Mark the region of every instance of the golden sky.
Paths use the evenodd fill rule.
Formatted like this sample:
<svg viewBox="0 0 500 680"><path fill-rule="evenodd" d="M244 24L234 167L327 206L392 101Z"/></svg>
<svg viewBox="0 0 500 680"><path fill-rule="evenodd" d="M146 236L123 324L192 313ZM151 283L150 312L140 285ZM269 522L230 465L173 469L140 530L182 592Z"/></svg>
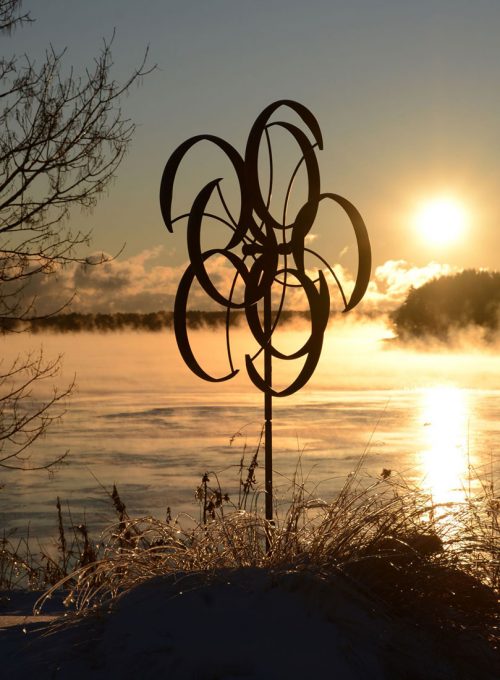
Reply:
<svg viewBox="0 0 500 680"><path fill-rule="evenodd" d="M165 230L159 210L158 191L163 166L174 149L189 136L205 132L223 137L243 153L248 131L259 112L273 100L288 98L304 103L316 116L323 132L324 150L319 155L323 190L339 193L354 203L364 217L372 240L375 285L385 273L478 267L498 268L498 225L500 213L500 157L497 150L500 127L500 91L498 87L500 8L498 0L422 0L413 3L396 0L274 0L148 1L147 8L131 0L90 0L86 3L58 0L29 8L37 21L3 38L4 51L26 52L39 60L50 43L57 51L67 46L66 63L81 73L116 26L114 49L116 79L122 78L140 61L146 45L150 46L150 61L159 67L123 100L123 111L139 125L133 143L113 185L91 214L74 213L75 228L93 229L93 250L115 253L126 243L120 259L124 266L136 266L140 260L148 277L156 270L158 285L163 285L159 272L182 270L187 258L183 226L172 236ZM431 238L415 225L416 214L432 200L452 200L465 217L460 234L453 238ZM332 213L315 231L315 247L331 262L352 270L352 245L338 216ZM188 209L204 178L224 177L230 195L232 178L216 174L217 158L198 156L179 186L179 204Z"/></svg>

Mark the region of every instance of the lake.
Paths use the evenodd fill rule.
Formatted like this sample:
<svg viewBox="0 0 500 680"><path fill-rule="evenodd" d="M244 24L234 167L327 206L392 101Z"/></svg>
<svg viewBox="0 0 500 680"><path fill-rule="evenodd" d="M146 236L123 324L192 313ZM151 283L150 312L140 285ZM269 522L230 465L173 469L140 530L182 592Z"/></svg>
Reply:
<svg viewBox="0 0 500 680"><path fill-rule="evenodd" d="M174 515L183 512L199 517L193 494L205 471L216 471L224 491L237 496L239 464L244 454L247 465L257 446L263 422L263 398L249 382L242 359L252 341L243 329L235 329L235 363L244 369L228 383L206 383L190 373L181 360L171 332L78 333L10 336L0 339L5 365L18 353L41 345L47 359L63 353L63 367L57 383L64 387L75 375L77 385L61 421L33 446L30 454L33 465L70 451L65 463L52 471L27 472L0 470L0 520L2 528L24 531L29 523L31 533L43 539L56 534L57 520L55 506L58 495L76 523L85 522L96 532L115 520L109 495L115 483L130 514L165 517L168 506ZM285 505L293 476L298 466L311 494L331 499L364 454L363 475L378 477L384 467L431 492L436 502L462 499L465 493L480 491L477 481L469 482L469 469L488 480L500 480L500 388L500 355L496 350L474 345L472 338L462 338L460 347L448 352L442 348L404 349L393 344L383 323L336 320L329 326L320 363L307 387L291 397L274 400L274 482L278 500ZM203 365L210 363L214 373L224 371L224 339L222 331L199 330L193 333L195 349ZM305 328L292 326L281 338L281 348L291 348L304 341ZM273 368L278 385L293 376L296 366L276 362ZM50 384L32 394L36 403L50 392ZM263 451L257 474L263 484Z"/></svg>

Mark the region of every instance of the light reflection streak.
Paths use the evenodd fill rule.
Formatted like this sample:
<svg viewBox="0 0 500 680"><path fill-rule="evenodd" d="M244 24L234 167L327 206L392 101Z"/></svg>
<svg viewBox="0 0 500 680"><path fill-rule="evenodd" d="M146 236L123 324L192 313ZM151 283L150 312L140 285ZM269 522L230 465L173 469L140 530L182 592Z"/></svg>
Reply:
<svg viewBox="0 0 500 680"><path fill-rule="evenodd" d="M422 419L424 430L424 446L420 454L420 462L424 473L423 488L430 493L434 504L457 503L465 501L467 492L466 486L470 468L470 457L468 432L470 415L467 390L452 386L438 386L422 391Z"/></svg>

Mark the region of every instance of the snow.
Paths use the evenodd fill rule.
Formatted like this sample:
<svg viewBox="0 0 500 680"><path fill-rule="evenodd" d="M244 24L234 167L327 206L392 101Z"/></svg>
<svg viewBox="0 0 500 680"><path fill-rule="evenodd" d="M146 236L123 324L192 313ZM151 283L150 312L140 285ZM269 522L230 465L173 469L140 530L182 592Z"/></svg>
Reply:
<svg viewBox="0 0 500 680"><path fill-rule="evenodd" d="M412 622L391 617L382 605L340 574L325 580L308 573L286 572L275 573L263 569L249 568L234 570L220 570L210 574L178 574L151 579L121 595L108 610L80 616L56 616L61 610L61 599L49 601L44 613L57 617L50 624L31 617L5 628L8 618L27 614L37 595L11 594L8 607L3 597L4 611L0 623L1 676L12 680L28 678L45 679L166 678L170 680L303 679L377 680L402 678L431 680L472 679L474 675L461 675L453 661L453 652L446 656L434 632L424 631ZM491 679L500 677L492 667ZM481 672L482 680L489 677Z"/></svg>

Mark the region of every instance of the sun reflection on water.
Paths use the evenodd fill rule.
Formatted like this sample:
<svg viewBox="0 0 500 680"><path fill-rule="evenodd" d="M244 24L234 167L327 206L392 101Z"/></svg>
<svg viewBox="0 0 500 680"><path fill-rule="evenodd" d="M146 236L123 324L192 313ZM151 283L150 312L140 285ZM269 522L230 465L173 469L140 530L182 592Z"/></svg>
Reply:
<svg viewBox="0 0 500 680"><path fill-rule="evenodd" d="M422 487L432 495L435 504L465 501L467 481L469 473L469 448L468 433L470 416L467 390L452 386L438 386L422 391L422 414L424 429L424 445L420 455L424 478Z"/></svg>

